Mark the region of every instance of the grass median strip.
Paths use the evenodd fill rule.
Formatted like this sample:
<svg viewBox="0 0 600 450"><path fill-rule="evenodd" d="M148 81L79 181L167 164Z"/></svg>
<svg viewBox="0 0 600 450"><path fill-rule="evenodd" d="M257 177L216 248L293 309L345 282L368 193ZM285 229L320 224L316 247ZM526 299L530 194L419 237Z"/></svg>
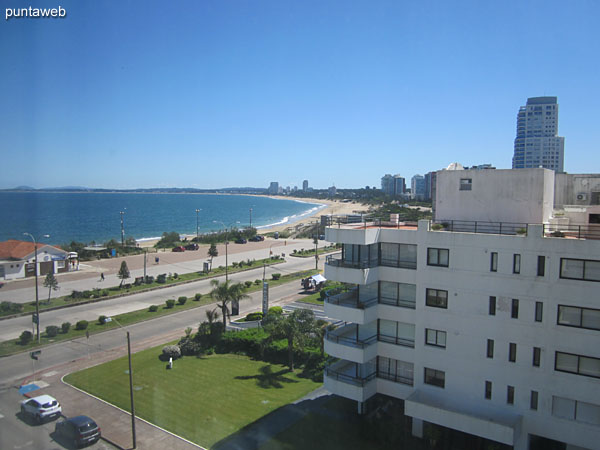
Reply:
<svg viewBox="0 0 600 450"><path fill-rule="evenodd" d="M321 385L291 372L284 366L253 360L245 356L226 354L211 355L200 358L186 357L174 361L173 369L167 371L165 362L159 360L162 346L135 353L132 360L136 415L202 446L208 448L271 412L307 394ZM128 411L130 406L128 368L127 357L119 359L66 376L65 381Z"/></svg>
<svg viewBox="0 0 600 450"><path fill-rule="evenodd" d="M40 332L41 344L39 345L35 342L31 342L27 344L21 344L19 339L9 340L0 342L0 356L7 356L13 354L32 350L61 341L70 340L85 336L87 331L92 334L110 330L119 326L113 321L101 324L97 320L89 322L86 329L76 330L74 323L66 333L60 332L55 337L50 337L44 332ZM123 326L167 315L213 303L214 301L208 294L204 294L199 301L195 301L193 297L188 299L183 305L178 304L177 299L173 308L167 308L165 303L158 305L157 311L152 312L147 308L118 315L113 317ZM277 280L269 280L269 284L270 288L294 281L309 276L313 275L318 272L314 270L309 270L283 275ZM258 285L254 284L245 290L246 294L258 291L262 289L262 284ZM61 326L60 322L52 325ZM169 297L165 294L165 300Z"/></svg>

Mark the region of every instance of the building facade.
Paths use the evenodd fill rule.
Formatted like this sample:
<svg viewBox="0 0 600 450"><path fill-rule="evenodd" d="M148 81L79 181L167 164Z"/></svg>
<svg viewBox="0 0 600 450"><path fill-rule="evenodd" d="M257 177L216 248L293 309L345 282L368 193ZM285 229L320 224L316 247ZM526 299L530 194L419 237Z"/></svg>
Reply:
<svg viewBox="0 0 600 450"><path fill-rule="evenodd" d="M564 137L558 136L558 108L557 97L535 97L528 98L526 106L520 107L517 117L517 131L514 143L514 154L511 168L530 168L543 167L559 172L564 172Z"/></svg>
<svg viewBox="0 0 600 450"><path fill-rule="evenodd" d="M347 323L326 335L325 351L339 360L326 368L324 386L335 394L357 401L361 412L365 401L378 392L404 401L405 414L413 418L413 434L421 435L424 421L479 436L523 450L528 449L530 440L540 437L566 443L568 448L595 449L600 441L600 311L597 292L600 285L600 239L553 233L549 223L530 223L516 228L514 223L468 221L454 229L423 220L415 224L342 225L326 229L326 240L342 244L342 254L328 257L325 267L326 278L351 284L351 290L326 298L324 313ZM438 194L449 189L459 197L465 172L493 173L497 171L442 171L438 173ZM483 209L495 209L495 204L485 204L485 194L480 201L476 196L459 204L455 218L468 217L475 202ZM538 191L544 192L547 170L538 169ZM533 200L530 209L544 209ZM471 194L477 194L478 182L472 185ZM511 180L497 179L495 183L506 184ZM524 211L517 219L529 217ZM533 214L543 218L543 211Z"/></svg>
<svg viewBox="0 0 600 450"><path fill-rule="evenodd" d="M412 197L417 200L425 200L425 179L422 175L416 174L411 179L411 189Z"/></svg>
<svg viewBox="0 0 600 450"><path fill-rule="evenodd" d="M0 280L10 280L35 276L36 272L35 255L35 250L33 242L14 240L0 242ZM69 253L59 248L46 244L40 243L36 243L37 251L37 271L38 275L45 275L48 273L61 273L78 269L79 261L77 253L73 252Z"/></svg>
<svg viewBox="0 0 600 450"><path fill-rule="evenodd" d="M268 189L268 193L272 195L276 195L280 193L280 189L279 184L278 182L271 182L269 187Z"/></svg>
<svg viewBox="0 0 600 450"><path fill-rule="evenodd" d="M302 186L302 190L306 192L307 191L309 187L309 183L308 180L304 180Z"/></svg>

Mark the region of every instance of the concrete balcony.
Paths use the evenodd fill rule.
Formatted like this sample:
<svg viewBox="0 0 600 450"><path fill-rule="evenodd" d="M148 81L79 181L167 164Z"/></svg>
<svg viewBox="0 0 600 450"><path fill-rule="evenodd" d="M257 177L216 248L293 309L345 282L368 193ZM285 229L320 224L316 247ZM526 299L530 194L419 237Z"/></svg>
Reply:
<svg viewBox="0 0 600 450"><path fill-rule="evenodd" d="M327 332L325 336L324 347L326 353L337 358L362 364L372 360L377 356L377 336L374 334L367 336L365 334L358 325L352 324Z"/></svg>
<svg viewBox="0 0 600 450"><path fill-rule="evenodd" d="M379 279L377 261L347 261L342 259L340 254L336 254L327 256L325 267L325 278L353 284L369 284Z"/></svg>
<svg viewBox="0 0 600 450"><path fill-rule="evenodd" d="M377 304L378 300L375 296L374 298L360 300L358 294L358 289L354 289L331 297L326 297L324 305L324 312L329 317L333 317L348 322L359 324L367 324L377 319Z"/></svg>
<svg viewBox="0 0 600 450"><path fill-rule="evenodd" d="M359 364L341 360L325 368L324 376L324 387L334 394L353 400L361 402L365 401L377 392L376 375L374 364L370 363L364 364Z"/></svg>

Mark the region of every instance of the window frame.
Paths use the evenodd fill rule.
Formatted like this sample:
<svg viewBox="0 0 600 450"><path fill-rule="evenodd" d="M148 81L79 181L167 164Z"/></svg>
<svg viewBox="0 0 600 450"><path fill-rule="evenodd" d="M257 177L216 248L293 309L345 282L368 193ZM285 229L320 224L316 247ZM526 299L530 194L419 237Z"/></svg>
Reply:
<svg viewBox="0 0 600 450"><path fill-rule="evenodd" d="M445 350L447 343L447 335L446 331L433 329L429 328L425 328L425 345L440 348L444 348ZM434 338L435 343L432 343L428 342L428 332L433 332L435 337ZM439 344L439 339L438 335L443 333L444 337L443 339L444 343L445 344Z"/></svg>
<svg viewBox="0 0 600 450"><path fill-rule="evenodd" d="M511 318L514 319L518 319L519 313L519 299L514 299L513 297L511 304Z"/></svg>
<svg viewBox="0 0 600 450"><path fill-rule="evenodd" d="M590 279L586 278L586 263L589 262L596 263L600 264L600 260L594 260L575 258L561 258L560 261L559 274L559 278L564 279L583 281L596 282L600 282L600 279ZM566 261L579 261L583 262L582 273L582 277L569 277L563 275L563 263Z"/></svg>
<svg viewBox="0 0 600 450"><path fill-rule="evenodd" d="M498 268L498 252L491 252L490 255L490 272L497 272Z"/></svg>
<svg viewBox="0 0 600 450"><path fill-rule="evenodd" d="M445 388L445 371L424 367L424 384L439 387L443 389ZM432 382L432 381L440 380L436 382ZM439 376L441 373L441 377ZM428 375L429 372L429 377Z"/></svg>
<svg viewBox="0 0 600 450"><path fill-rule="evenodd" d="M513 254L513 274L520 274L521 264L521 254Z"/></svg>
<svg viewBox="0 0 600 450"><path fill-rule="evenodd" d="M545 275L545 271L546 259L545 255L538 255L537 260L537 276L542 277L546 276Z"/></svg>
<svg viewBox="0 0 600 450"><path fill-rule="evenodd" d="M600 361L600 358L598 358L581 355L565 352L555 351L555 359L554 370L560 372L565 373L576 374L574 375L584 376L592 378L600 379L600 371L598 376L591 375L586 373L580 373L581 358L585 358ZM558 357L560 353L561 354L577 357L577 371L571 371L557 368Z"/></svg>
<svg viewBox="0 0 600 450"><path fill-rule="evenodd" d="M537 322L541 323L543 320L543 302L537 301L535 303L534 317L534 321Z"/></svg>
<svg viewBox="0 0 600 450"><path fill-rule="evenodd" d="M538 409L538 405L539 395L538 391L536 391L532 390L530 396L530 409L533 410L537 411Z"/></svg>
<svg viewBox="0 0 600 450"><path fill-rule="evenodd" d="M511 362L515 363L516 362L517 352L517 344L515 343L509 343L509 348L508 361Z"/></svg>
<svg viewBox="0 0 600 450"><path fill-rule="evenodd" d="M426 306L444 309L448 309L448 291L440 289L426 288ZM443 304L438 304L430 303L430 299L434 299L439 302L441 297L439 295L440 291L445 293L445 302L440 302ZM430 295L430 292L435 292L435 295Z"/></svg>
<svg viewBox="0 0 600 450"><path fill-rule="evenodd" d="M507 388L507 404L512 405L514 405L514 402L515 390L514 386L508 385Z"/></svg>
<svg viewBox="0 0 600 450"><path fill-rule="evenodd" d="M488 400L491 400L492 398L492 382L488 380L485 381L484 394L484 398Z"/></svg>
<svg viewBox="0 0 600 450"><path fill-rule="evenodd" d="M486 357L490 359L493 359L494 355L494 340L492 339L487 339L486 350Z"/></svg>
<svg viewBox="0 0 600 450"><path fill-rule="evenodd" d="M533 351L532 362L533 367L540 367L541 365L541 348L539 347L533 347Z"/></svg>
<svg viewBox="0 0 600 450"><path fill-rule="evenodd" d="M497 299L496 296L490 296L489 298L488 315L493 316L497 315L496 314L496 303Z"/></svg>
<svg viewBox="0 0 600 450"><path fill-rule="evenodd" d="M568 305L563 305L559 304L557 310L557 325L569 327L576 328L591 330L600 331L600 326L596 328L585 326L583 326L583 315L584 311L592 311L600 313L600 309L591 308L574 306ZM575 325L563 323L560 322L560 316L561 308L570 308L579 310L579 325Z"/></svg>
<svg viewBox="0 0 600 450"><path fill-rule="evenodd" d="M449 249L441 248L427 247L427 265L435 267L449 267ZM446 252L446 264L440 263L440 252ZM431 252L435 252L435 258L438 262L433 262Z"/></svg>

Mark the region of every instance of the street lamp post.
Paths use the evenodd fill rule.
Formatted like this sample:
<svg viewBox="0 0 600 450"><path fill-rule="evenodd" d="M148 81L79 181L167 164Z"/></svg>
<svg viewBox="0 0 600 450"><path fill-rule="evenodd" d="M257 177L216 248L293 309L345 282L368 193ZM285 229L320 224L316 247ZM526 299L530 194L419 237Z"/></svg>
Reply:
<svg viewBox="0 0 600 450"><path fill-rule="evenodd" d="M252 227L252 213L253 209L251 207L249 210L249 226L251 230Z"/></svg>
<svg viewBox="0 0 600 450"><path fill-rule="evenodd" d="M124 246L124 221L123 216L125 213L124 211L120 211L120 215L121 231L121 242L123 248Z"/></svg>
<svg viewBox="0 0 600 450"><path fill-rule="evenodd" d="M213 221L213 223L221 223L225 229L225 246L226 266L225 265L226 273L226 283L228 280L228 229L229 227L230 229L233 224L238 223L240 222L238 221L233 222L227 227L223 222L219 221Z"/></svg>
<svg viewBox="0 0 600 450"><path fill-rule="evenodd" d="M136 439L135 416L135 411L133 391L132 366L131 352L130 339L130 332L126 330L127 338L128 359L129 369L129 378L130 394L131 416L132 440L132 448L136 450ZM125 329L115 318L111 318L120 328Z"/></svg>
<svg viewBox="0 0 600 450"><path fill-rule="evenodd" d="M39 308L39 303L38 280L38 265L37 248L37 244L35 239L33 235L26 232L22 235L27 235L32 239L34 246L34 264L35 268L34 272L35 276L35 291L36 303L35 301L36 309L36 333L38 345L40 342L40 328L39 321L40 323ZM44 235L44 237L49 237L49 235Z"/></svg>
<svg viewBox="0 0 600 450"><path fill-rule="evenodd" d="M197 242L199 242L199 211L200 213L201 209L196 209L197 223L196 238Z"/></svg>

